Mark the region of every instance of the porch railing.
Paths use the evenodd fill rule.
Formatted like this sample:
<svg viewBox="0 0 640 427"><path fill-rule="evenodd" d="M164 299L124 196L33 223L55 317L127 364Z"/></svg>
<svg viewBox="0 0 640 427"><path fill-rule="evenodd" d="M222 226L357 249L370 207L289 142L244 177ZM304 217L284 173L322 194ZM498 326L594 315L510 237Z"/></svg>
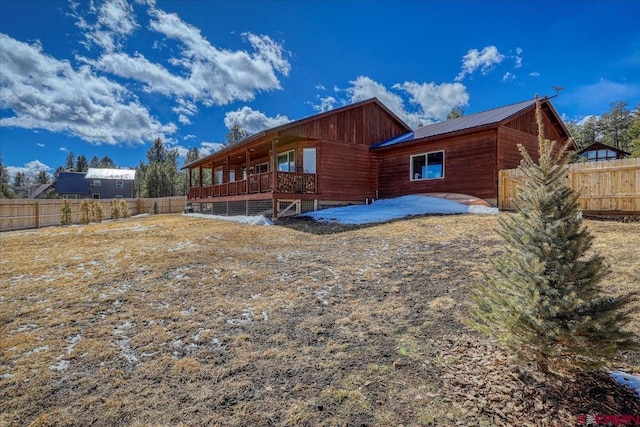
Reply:
<svg viewBox="0 0 640 427"><path fill-rule="evenodd" d="M225 183L201 187L191 187L189 190L189 199L208 198L239 195L250 193L264 193L273 191L273 176L272 171L258 174L251 175L246 179ZM276 191L280 193L287 193L291 194L300 193L316 193L316 174L293 172L277 172L277 181Z"/></svg>

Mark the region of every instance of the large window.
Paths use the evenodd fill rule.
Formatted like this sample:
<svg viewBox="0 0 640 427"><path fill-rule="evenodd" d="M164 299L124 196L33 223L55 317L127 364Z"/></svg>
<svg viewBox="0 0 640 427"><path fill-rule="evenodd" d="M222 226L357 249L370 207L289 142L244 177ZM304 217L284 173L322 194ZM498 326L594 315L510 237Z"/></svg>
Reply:
<svg viewBox="0 0 640 427"><path fill-rule="evenodd" d="M224 183L223 182L223 169L221 168L219 168L214 171L214 177L213 175L214 180L213 184L215 185Z"/></svg>
<svg viewBox="0 0 640 427"><path fill-rule="evenodd" d="M580 155L580 158L585 158L591 162L607 160L613 160L618 158L618 154L615 151L607 149L600 149L596 150L590 150Z"/></svg>
<svg viewBox="0 0 640 427"><path fill-rule="evenodd" d="M439 151L411 156L411 171L410 180L420 180L444 178L444 151Z"/></svg>
<svg viewBox="0 0 640 427"><path fill-rule="evenodd" d="M305 173L316 173L316 148L303 148L303 169Z"/></svg>
<svg viewBox="0 0 640 427"><path fill-rule="evenodd" d="M277 160L278 166L277 170L285 172L295 172L295 150L290 150L290 151L278 154Z"/></svg>
<svg viewBox="0 0 640 427"><path fill-rule="evenodd" d="M99 179L94 179L92 182L92 186L96 187L100 187L101 185L101 180Z"/></svg>

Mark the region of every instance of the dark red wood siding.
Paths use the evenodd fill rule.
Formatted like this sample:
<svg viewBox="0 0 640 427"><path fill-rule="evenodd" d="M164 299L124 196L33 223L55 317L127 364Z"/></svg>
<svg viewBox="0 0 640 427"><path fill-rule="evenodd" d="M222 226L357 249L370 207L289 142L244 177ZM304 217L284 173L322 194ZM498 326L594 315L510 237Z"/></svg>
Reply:
<svg viewBox="0 0 640 427"><path fill-rule="evenodd" d="M324 200L337 200L364 201L365 198L373 198L375 194L374 158L368 147L364 145L326 141L322 141L320 151L318 170L318 191Z"/></svg>
<svg viewBox="0 0 640 427"><path fill-rule="evenodd" d="M375 103L370 103L352 109L348 109L294 126L282 131L280 135L292 135L334 141L343 141L368 146L408 132L404 126Z"/></svg>
<svg viewBox="0 0 640 427"><path fill-rule="evenodd" d="M379 198L387 198L410 194L434 192L448 192L463 193L486 199L495 199L497 195L496 138L497 134L495 128L470 134L432 140L418 140L410 144L401 144L390 149L377 151L379 176L378 181ZM410 159L412 155L441 150L445 152L445 178L439 179L414 181L410 181Z"/></svg>

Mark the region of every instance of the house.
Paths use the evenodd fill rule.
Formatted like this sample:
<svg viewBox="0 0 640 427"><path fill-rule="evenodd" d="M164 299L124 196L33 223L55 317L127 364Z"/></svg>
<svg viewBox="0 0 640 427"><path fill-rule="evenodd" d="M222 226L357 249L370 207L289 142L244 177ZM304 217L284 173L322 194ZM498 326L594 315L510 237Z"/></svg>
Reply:
<svg viewBox="0 0 640 427"><path fill-rule="evenodd" d="M498 171L518 167L522 157L516 145L522 144L533 158L537 160L537 124L535 116L535 99L522 102L462 117L420 127L404 135L373 145L370 149L377 159L378 167L377 189L379 198L391 198L409 194L428 193L464 193L483 199L493 205L497 205L498 189ZM541 105L546 138L557 141L562 144L571 136L548 98L542 98Z"/></svg>
<svg viewBox="0 0 640 427"><path fill-rule="evenodd" d="M189 202L200 207L200 211L225 215L244 215L267 214L275 217L289 213L298 213L330 206L360 203L376 197L377 164L369 146L411 131L407 125L377 99L371 99L259 132L222 150L183 166L188 170Z"/></svg>
<svg viewBox="0 0 640 427"><path fill-rule="evenodd" d="M577 152L578 160L581 161L594 162L599 161L621 159L630 156L630 153L625 151L602 143L596 142Z"/></svg>
<svg viewBox="0 0 640 427"><path fill-rule="evenodd" d="M260 132L224 149L184 166L189 176L189 203L200 206L200 211L224 215L240 215L268 214L274 217L332 206L367 202L374 199L395 197L408 194L443 192L465 193L497 203L498 170L518 167L521 158L516 146L520 142L533 154L537 151L537 130L535 116L535 99L411 130L406 124L378 100L374 98ZM563 143L570 135L547 97L541 100L547 137Z"/></svg>
<svg viewBox="0 0 640 427"><path fill-rule="evenodd" d="M58 177L55 186L56 193L65 198L73 198L77 199L86 198L92 198L97 199L104 198L108 199L115 198L133 198L134 194L134 190L135 170L123 169L95 168L89 168L87 172L61 172Z"/></svg>
<svg viewBox="0 0 640 427"><path fill-rule="evenodd" d="M89 191L93 199L105 198L109 199L114 198L134 198L134 192L135 170L125 169L101 168L89 168L85 177L89 183Z"/></svg>
<svg viewBox="0 0 640 427"><path fill-rule="evenodd" d="M30 194L29 198L34 199L40 199L45 198L46 194L49 189L54 188L54 184L52 183L46 183L40 185Z"/></svg>
<svg viewBox="0 0 640 427"><path fill-rule="evenodd" d="M55 183L55 190L61 197L69 199L80 199L89 197L89 183L85 178L86 173L82 172L60 172Z"/></svg>

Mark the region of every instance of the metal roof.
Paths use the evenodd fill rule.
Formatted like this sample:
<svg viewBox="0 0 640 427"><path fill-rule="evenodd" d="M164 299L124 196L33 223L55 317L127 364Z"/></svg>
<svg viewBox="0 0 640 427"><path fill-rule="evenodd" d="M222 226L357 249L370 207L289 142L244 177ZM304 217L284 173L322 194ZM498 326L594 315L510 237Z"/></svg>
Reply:
<svg viewBox="0 0 640 427"><path fill-rule="evenodd" d="M396 138L374 145L370 148L377 148L386 147L407 141L431 137L464 130L498 123L518 113L523 110L535 105L535 99L533 99L502 107L454 119L444 121L416 128L412 133L413 137L404 139Z"/></svg>
<svg viewBox="0 0 640 427"><path fill-rule="evenodd" d="M55 186L56 193L63 194L89 194L89 181L85 177L85 173L77 172L61 172L58 176Z"/></svg>
<svg viewBox="0 0 640 427"><path fill-rule="evenodd" d="M89 168L86 174L85 178L90 179L107 179L130 180L134 180L136 171L127 169L96 168Z"/></svg>

